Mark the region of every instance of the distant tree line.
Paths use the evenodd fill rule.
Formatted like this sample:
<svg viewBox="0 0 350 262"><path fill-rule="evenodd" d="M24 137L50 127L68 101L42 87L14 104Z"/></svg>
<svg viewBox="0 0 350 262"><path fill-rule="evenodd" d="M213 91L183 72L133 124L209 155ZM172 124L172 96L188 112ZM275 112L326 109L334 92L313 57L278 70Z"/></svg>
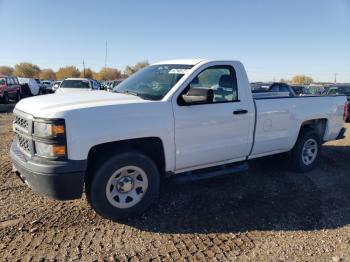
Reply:
<svg viewBox="0 0 350 262"><path fill-rule="evenodd" d="M314 82L314 81L311 77L304 75L294 75L291 80L286 80L282 78L280 81L281 82L295 84L304 85L308 85Z"/></svg>
<svg viewBox="0 0 350 262"><path fill-rule="evenodd" d="M11 75L19 77L37 78L42 79L59 80L70 77L81 77L92 78L98 80L111 80L129 76L141 69L149 65L148 61L147 60L139 62L134 65L127 65L123 71L116 68L108 67L103 67L98 73L89 68L87 68L80 70L75 66L70 66L60 67L56 72L50 68L42 69L38 66L34 64L26 62L16 64L14 67L6 66L0 66L0 75Z"/></svg>

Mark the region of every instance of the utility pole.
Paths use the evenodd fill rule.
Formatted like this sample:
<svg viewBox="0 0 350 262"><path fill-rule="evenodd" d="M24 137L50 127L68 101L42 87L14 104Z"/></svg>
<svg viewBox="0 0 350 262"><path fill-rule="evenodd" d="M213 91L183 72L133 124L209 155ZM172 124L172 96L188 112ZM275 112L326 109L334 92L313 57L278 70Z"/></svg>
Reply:
<svg viewBox="0 0 350 262"><path fill-rule="evenodd" d="M107 65L107 41L106 39L105 46L105 69Z"/></svg>
<svg viewBox="0 0 350 262"><path fill-rule="evenodd" d="M83 76L85 79L85 63L83 58Z"/></svg>
<svg viewBox="0 0 350 262"><path fill-rule="evenodd" d="M336 76L337 78L337 73L335 73L334 76L334 81L335 85L337 83L337 79Z"/></svg>

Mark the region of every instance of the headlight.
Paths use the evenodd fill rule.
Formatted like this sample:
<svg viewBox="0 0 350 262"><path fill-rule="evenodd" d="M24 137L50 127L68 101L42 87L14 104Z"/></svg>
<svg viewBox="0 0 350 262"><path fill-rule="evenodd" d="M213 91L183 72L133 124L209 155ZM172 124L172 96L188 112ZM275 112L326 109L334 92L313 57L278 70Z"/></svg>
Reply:
<svg viewBox="0 0 350 262"><path fill-rule="evenodd" d="M51 120L39 119L41 120L34 121L33 140L34 140L35 154L38 156L46 158L62 159L67 157L66 144L65 123L63 119L59 119Z"/></svg>
<svg viewBox="0 0 350 262"><path fill-rule="evenodd" d="M39 156L43 157L52 158L65 157L66 155L66 149L64 145L54 145L35 141L35 146L36 154Z"/></svg>
<svg viewBox="0 0 350 262"><path fill-rule="evenodd" d="M34 134L37 136L42 137L46 137L64 135L65 133L65 127L63 123L50 123L38 122L34 122Z"/></svg>

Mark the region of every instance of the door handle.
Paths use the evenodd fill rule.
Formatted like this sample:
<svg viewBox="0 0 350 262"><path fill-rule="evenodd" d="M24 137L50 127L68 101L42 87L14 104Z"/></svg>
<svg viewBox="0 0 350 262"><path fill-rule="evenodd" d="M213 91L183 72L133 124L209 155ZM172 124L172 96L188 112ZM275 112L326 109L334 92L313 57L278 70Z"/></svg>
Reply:
<svg viewBox="0 0 350 262"><path fill-rule="evenodd" d="M238 114L244 114L248 113L248 110L241 109L233 111L233 114L237 115Z"/></svg>

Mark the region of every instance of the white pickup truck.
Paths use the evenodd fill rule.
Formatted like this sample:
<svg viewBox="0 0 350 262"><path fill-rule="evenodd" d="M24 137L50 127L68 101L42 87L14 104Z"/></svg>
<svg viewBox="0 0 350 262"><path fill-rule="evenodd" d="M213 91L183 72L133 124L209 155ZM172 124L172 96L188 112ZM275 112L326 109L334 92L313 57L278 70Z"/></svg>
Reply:
<svg viewBox="0 0 350 262"><path fill-rule="evenodd" d="M345 130L343 116L346 96L320 97L294 97L281 93L265 93L252 94L244 66L237 61L177 60L156 63L140 71L118 85L113 92L84 92L48 95L23 99L15 106L13 127L16 137L10 152L14 169L31 189L53 199L66 200L80 198L84 188L89 202L99 215L111 219L117 219L141 214L156 199L161 179L175 174L185 176L208 176L234 172L243 168L249 159L290 151L292 168L302 173L311 170L316 164L322 144L326 141L343 138Z"/></svg>

